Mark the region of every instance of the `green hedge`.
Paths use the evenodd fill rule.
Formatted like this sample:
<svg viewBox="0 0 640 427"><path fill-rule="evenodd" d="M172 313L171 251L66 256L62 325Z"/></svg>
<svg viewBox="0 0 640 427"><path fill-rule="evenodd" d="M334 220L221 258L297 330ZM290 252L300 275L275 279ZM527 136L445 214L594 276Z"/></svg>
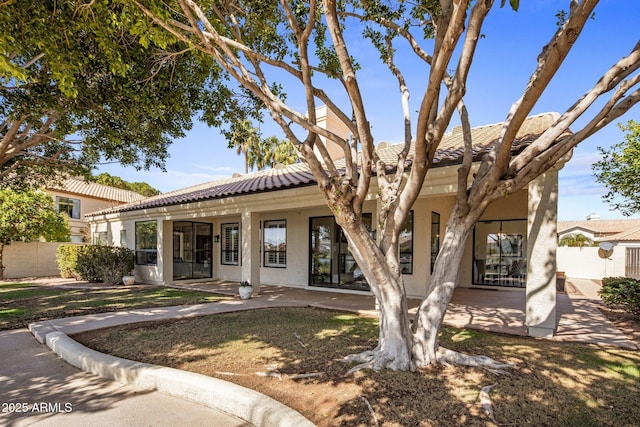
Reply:
<svg viewBox="0 0 640 427"><path fill-rule="evenodd" d="M628 312L640 317L640 281L632 278L620 277L610 277L602 279L603 285L599 292L603 302L607 305L614 306L621 306Z"/></svg>
<svg viewBox="0 0 640 427"><path fill-rule="evenodd" d="M63 244L58 247L56 253L56 257L61 276L64 278L74 278L77 280L81 280L76 271L78 252L87 245L77 245Z"/></svg>
<svg viewBox="0 0 640 427"><path fill-rule="evenodd" d="M95 245L59 245L57 252L57 258L58 264L62 277L73 278L77 280L85 280L91 282L102 282L113 285L122 283L122 277L130 274L134 267L134 252L130 249L118 247Z"/></svg>

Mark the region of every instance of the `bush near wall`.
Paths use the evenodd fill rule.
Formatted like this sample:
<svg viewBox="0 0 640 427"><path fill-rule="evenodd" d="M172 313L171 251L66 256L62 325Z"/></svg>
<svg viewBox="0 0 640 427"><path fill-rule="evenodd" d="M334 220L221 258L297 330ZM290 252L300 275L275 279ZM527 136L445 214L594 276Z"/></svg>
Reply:
<svg viewBox="0 0 640 427"><path fill-rule="evenodd" d="M632 278L620 277L609 277L602 280L603 285L599 292L603 302L607 305L621 306L628 312L640 317L640 281Z"/></svg>
<svg viewBox="0 0 640 427"><path fill-rule="evenodd" d="M128 248L94 245L62 245L58 248L57 256L58 265L62 276L69 278L73 277L77 280L85 280L91 282L102 282L113 285L122 283L122 277L130 274L134 267L134 252Z"/></svg>
<svg viewBox="0 0 640 427"><path fill-rule="evenodd" d="M56 251L56 258L61 277L66 278L74 278L77 280L81 280L76 271L77 259L80 249L85 247L85 245L60 245Z"/></svg>

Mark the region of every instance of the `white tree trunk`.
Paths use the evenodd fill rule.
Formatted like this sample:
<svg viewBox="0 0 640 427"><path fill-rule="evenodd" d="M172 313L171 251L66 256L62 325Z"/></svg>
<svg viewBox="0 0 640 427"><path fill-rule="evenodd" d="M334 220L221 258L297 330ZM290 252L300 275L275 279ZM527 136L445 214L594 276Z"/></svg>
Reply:
<svg viewBox="0 0 640 427"><path fill-rule="evenodd" d="M454 214L447 225L441 248L434 267L426 297L420 304L413 327L413 359L418 367L423 367L438 361L439 353L438 335L447 309L457 282L459 270L468 238L474 223Z"/></svg>
<svg viewBox="0 0 640 427"><path fill-rule="evenodd" d="M362 271L379 303L380 335L379 343L374 350L350 356L346 360L362 362L355 369L369 367L377 370L385 368L396 370L414 370L414 365L412 359L412 336L408 313L406 294L401 274L393 272L388 266L386 257L376 245L366 228L361 224L350 224L339 214L335 217L345 233L353 256Z"/></svg>

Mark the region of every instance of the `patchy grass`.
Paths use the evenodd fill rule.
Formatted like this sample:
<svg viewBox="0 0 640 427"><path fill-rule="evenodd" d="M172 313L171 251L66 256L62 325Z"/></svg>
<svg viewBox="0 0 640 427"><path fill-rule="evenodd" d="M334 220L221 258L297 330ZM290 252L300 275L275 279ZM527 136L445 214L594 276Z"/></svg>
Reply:
<svg viewBox="0 0 640 427"><path fill-rule="evenodd" d="M25 327L31 322L48 319L137 308L156 307L213 302L229 298L208 293L161 287L142 286L122 287L111 289L64 289L33 283L8 282L0 284L0 330Z"/></svg>
<svg viewBox="0 0 640 427"><path fill-rule="evenodd" d="M501 425L608 426L633 426L640 420L640 352L581 344L565 343L465 330L444 329L441 338L443 345L456 350L485 355L507 362L513 362L518 365L505 375L499 376L482 369L448 366L435 366L417 373L361 371L353 375L347 375L348 366L338 360L346 355L371 348L376 343L378 331L376 320L316 309L265 309L245 312L222 314L191 319L127 326L82 334L74 338L92 348L122 357L197 372L231 381L267 394L295 409L320 426L347 425L375 425L374 416L382 426L406 426L495 425L484 412L478 400L480 388L495 383L490 392L497 423ZM294 379L296 374L313 374L317 376ZM374 414L370 412L367 402L372 406Z"/></svg>

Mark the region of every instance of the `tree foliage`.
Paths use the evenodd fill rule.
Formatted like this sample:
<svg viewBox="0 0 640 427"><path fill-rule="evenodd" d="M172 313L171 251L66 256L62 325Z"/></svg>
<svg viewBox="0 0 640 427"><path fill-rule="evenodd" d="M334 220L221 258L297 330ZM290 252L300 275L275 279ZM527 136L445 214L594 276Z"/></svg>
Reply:
<svg viewBox="0 0 640 427"><path fill-rule="evenodd" d="M640 281L636 279L628 277L607 277L602 279L602 287L599 291L599 295L601 296L603 303L609 306L616 306L621 307L626 311L640 318Z"/></svg>
<svg viewBox="0 0 640 427"><path fill-rule="evenodd" d="M42 186L42 179L62 171L66 174L88 176L91 166L103 161L115 161L140 168L163 167L170 142L192 126L192 116L197 112L210 124L219 125L239 114L233 110L241 106L234 99L233 85L221 84L225 72L209 56L176 43L172 37L153 30L152 26L135 17L141 12L118 2L32 0L10 1L0 3L0 183L6 185L28 180Z"/></svg>
<svg viewBox="0 0 640 427"><path fill-rule="evenodd" d="M42 237L49 241L68 241L70 233L66 217L56 211L53 199L47 194L43 192L30 190L18 192L7 188L0 189L0 279L2 279L5 267L2 262L4 247L14 241L30 242Z"/></svg>
<svg viewBox="0 0 640 427"><path fill-rule="evenodd" d="M484 364L489 362L448 351L438 346L438 333L457 280L457 272L472 228L491 203L523 189L532 181L566 159L574 146L616 119L639 101L640 43L635 42L628 55L603 72L602 78L568 109L542 134L531 135L527 147L515 153L512 146L520 129L567 56L597 4L595 0L574 1L547 44L542 47L528 84L508 112L497 141L475 169L469 117L464 101L468 76L485 19L494 6L492 1L442 0L438 1L400 2L349 0L345 1L177 0L170 2L151 0L125 0L142 11L159 30L210 56L223 68L231 81L240 83L252 99L265 108L311 170L327 205L343 230L353 256L380 304L380 345L351 359L373 368L411 369L437 362ZM455 202L423 301L412 324L408 318L406 295L399 259L399 234L421 190L447 128L457 113L462 124L464 139L463 160L459 168ZM402 111L403 146L394 162L382 158L376 148L374 130L362 83L361 64L357 58L364 39L370 41L397 87ZM372 237L363 219L364 205L374 184L377 190L377 238ZM347 130L347 136L321 126L315 110L324 104ZM413 93L419 96L416 112L409 102L410 88L405 74L414 69L426 70ZM586 124L569 131L580 116L588 118ZM339 162L330 153L329 147L340 149ZM289 103L289 94L303 98ZM520 3L515 0L508 3L516 10ZM593 104L604 97L605 103Z"/></svg>
<svg viewBox="0 0 640 427"><path fill-rule="evenodd" d="M583 234L579 233L573 233L566 235L559 239L558 244L559 246L578 247L587 247L596 246L595 242L591 239Z"/></svg>
<svg viewBox="0 0 640 427"><path fill-rule="evenodd" d="M612 209L617 210L628 216L640 212L640 123L630 120L626 125L622 124L618 125L621 130L626 133L624 141L616 144L608 149L597 147L602 156L598 162L594 163L593 168L598 182L603 184L609 191L603 196L603 200L611 205Z"/></svg>
<svg viewBox="0 0 640 427"><path fill-rule="evenodd" d="M292 164L297 162L298 158L296 150L290 141L286 140L281 140L274 136L262 138L259 129L253 126L250 120L244 119L231 124L229 130L223 132L229 141L229 148L235 148L238 155L243 155L245 163L245 173L255 168L261 170L274 167L279 164L284 165Z"/></svg>
<svg viewBox="0 0 640 427"><path fill-rule="evenodd" d="M105 172L98 175L92 178L96 183L101 184L134 192L149 197L160 194L160 191L154 188L146 182L128 182L119 177L111 175Z"/></svg>

